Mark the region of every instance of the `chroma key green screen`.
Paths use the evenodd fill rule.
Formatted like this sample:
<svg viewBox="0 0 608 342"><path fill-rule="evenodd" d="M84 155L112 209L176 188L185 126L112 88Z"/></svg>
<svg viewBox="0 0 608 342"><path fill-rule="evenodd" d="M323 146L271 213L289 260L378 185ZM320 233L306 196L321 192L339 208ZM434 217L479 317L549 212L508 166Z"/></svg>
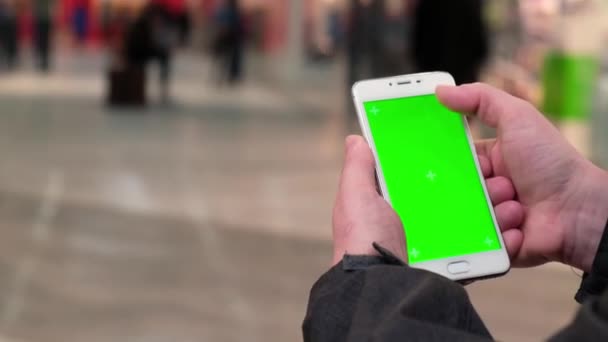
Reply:
<svg viewBox="0 0 608 342"><path fill-rule="evenodd" d="M501 249L501 247L468 140L462 116L449 110L439 103L434 94L412 97L366 102L364 106L391 203L401 219L405 230L410 263L416 263Z"/></svg>

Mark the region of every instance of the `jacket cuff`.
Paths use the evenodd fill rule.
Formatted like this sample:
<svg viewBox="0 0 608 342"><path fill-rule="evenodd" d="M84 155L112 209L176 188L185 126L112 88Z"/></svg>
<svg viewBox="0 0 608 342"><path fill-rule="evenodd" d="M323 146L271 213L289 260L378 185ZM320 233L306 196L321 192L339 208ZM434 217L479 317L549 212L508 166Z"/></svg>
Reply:
<svg viewBox="0 0 608 342"><path fill-rule="evenodd" d="M359 255L344 255L342 262L342 267L344 271L352 271L366 269L371 266L380 265L384 265L407 266L404 261L395 256L394 254L385 248L374 242L372 245L379 255L375 256Z"/></svg>
<svg viewBox="0 0 608 342"><path fill-rule="evenodd" d="M591 273L585 273L579 289L575 297L576 301L580 303L585 302L588 298L601 295L608 287L608 222L604 230L592 268Z"/></svg>

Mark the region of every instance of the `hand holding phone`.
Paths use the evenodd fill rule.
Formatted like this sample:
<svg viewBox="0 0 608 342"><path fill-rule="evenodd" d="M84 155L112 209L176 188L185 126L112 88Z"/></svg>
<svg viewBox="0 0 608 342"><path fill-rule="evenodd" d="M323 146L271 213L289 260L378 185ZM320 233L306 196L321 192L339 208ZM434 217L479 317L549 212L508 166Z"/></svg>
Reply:
<svg viewBox="0 0 608 342"><path fill-rule="evenodd" d="M506 178L512 183L520 206L525 206L525 215L520 225L501 225L503 236L514 266L519 267L537 266L552 261L561 262L584 271L590 271L608 218L608 173L584 158L538 110L531 104L486 84L470 84L457 87L437 87L437 94L443 104L452 110L477 116L481 122L497 129L497 138L478 142L476 146L480 161L485 161L486 172L493 176L488 182L499 177ZM511 210L505 210L506 203L495 207L498 219L519 216L516 204L512 201Z"/></svg>
<svg viewBox="0 0 608 342"><path fill-rule="evenodd" d="M349 136L346 140L344 165L340 179L339 189L333 212L333 232L334 248L333 265L339 263L345 254L356 255L373 255L377 253L372 246L373 241L378 243L389 250L403 261L407 260L404 233L401 221L397 214L378 192L375 173L375 164L374 157L366 141L360 136Z"/></svg>
<svg viewBox="0 0 608 342"><path fill-rule="evenodd" d="M362 129L374 155L379 182L383 196L397 213L402 221L407 243L408 260L411 266L426 269L455 280L495 276L506 273L511 265L509 259L476 155L465 117L449 110L439 103L435 95L437 85L454 85L453 77L445 73L425 73L359 82L352 89Z"/></svg>
<svg viewBox="0 0 608 342"><path fill-rule="evenodd" d="M478 116L483 123L497 129L497 138L477 143L478 162L476 166L486 179L487 193L494 206L496 221L501 228L503 245L516 267L533 266L555 260L589 272L605 225L608 208L608 173L582 157L532 105L482 83L456 87L437 87L436 91L442 103L451 110ZM369 182L342 182L334 216L334 246L336 255L352 251L367 254L363 247L368 248L373 241L392 240L403 228L400 223L385 226L379 230L368 229L379 223L378 218L389 217L395 211L391 208L378 209L378 197L370 196L375 191L373 186L360 186L373 183L373 163L354 163L350 160L370 160L372 152L362 138L349 138L358 142L359 148L348 148L344 172L367 175ZM373 101L434 93L435 89L416 90L404 94L403 90L388 94L383 87L373 87L367 93ZM357 98L354 92L359 114L365 113L362 102L366 96ZM386 246L394 253L399 254L400 246ZM363 129L369 139L369 128L362 124ZM469 279L470 277L449 277L453 279ZM412 84L411 80L406 80L402 84ZM449 75L447 81L440 84L450 84ZM397 77L402 79L417 75ZM373 158L378 163L377 153ZM357 172L347 171L357 168Z"/></svg>

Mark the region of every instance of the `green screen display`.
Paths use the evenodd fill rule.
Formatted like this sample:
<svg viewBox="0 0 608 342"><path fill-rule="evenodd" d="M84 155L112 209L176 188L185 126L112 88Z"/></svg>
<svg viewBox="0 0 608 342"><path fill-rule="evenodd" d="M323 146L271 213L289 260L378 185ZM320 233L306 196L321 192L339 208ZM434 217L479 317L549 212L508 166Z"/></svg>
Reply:
<svg viewBox="0 0 608 342"><path fill-rule="evenodd" d="M449 110L439 103L435 95L421 96L366 102L364 106L391 204L401 218L406 234L410 264L501 249L489 206L478 173L473 153L470 148L462 116Z"/></svg>

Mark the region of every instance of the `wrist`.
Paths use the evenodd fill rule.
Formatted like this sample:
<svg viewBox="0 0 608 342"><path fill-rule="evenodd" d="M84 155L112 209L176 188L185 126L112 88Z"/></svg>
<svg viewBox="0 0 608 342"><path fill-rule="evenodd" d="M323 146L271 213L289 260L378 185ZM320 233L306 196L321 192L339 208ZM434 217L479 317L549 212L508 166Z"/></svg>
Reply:
<svg viewBox="0 0 608 342"><path fill-rule="evenodd" d="M571 219L565 220L567 233L565 234L563 262L587 272L591 270L598 248L608 220L608 172L597 167L589 162L584 167L576 187L573 191L574 195L569 198L566 213Z"/></svg>

